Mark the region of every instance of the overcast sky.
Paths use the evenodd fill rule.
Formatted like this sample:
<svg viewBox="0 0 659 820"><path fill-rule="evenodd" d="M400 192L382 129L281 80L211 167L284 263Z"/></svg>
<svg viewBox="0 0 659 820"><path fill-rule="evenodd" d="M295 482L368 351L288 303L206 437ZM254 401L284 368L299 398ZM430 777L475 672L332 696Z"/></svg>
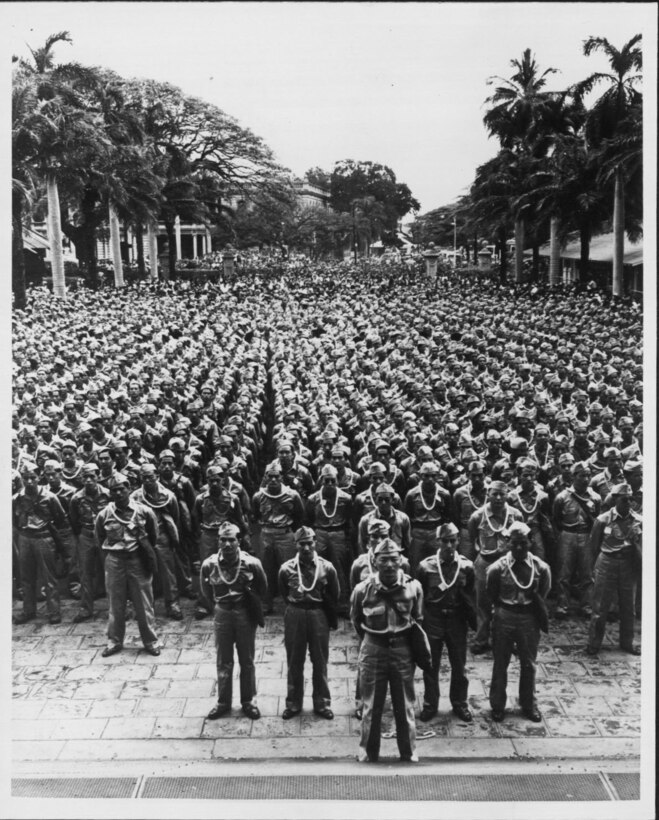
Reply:
<svg viewBox="0 0 659 820"><path fill-rule="evenodd" d="M550 78L550 88L560 88L607 66L604 56L583 57L582 43L589 35L607 37L618 49L634 34L644 32L646 59L656 54L656 4L626 3L507 4L503 3L71 3L0 3L1 22L12 53L28 56L27 44L38 48L49 34L68 29L74 45L58 44L55 59L109 67L124 76L148 77L173 83L190 93L215 104L263 138L283 165L299 175L314 165L329 170L340 159L371 160L389 165L420 201L422 212L452 201L468 189L477 166L496 154L496 143L488 138L482 123L489 75L511 76L510 62L530 46L542 69L552 66L561 70Z"/></svg>

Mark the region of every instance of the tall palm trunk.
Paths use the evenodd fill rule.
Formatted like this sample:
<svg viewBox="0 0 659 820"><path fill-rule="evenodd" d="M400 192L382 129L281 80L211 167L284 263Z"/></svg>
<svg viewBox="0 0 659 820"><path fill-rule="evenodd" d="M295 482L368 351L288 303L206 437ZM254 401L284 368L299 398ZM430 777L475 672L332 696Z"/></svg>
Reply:
<svg viewBox="0 0 659 820"><path fill-rule="evenodd" d="M48 214L47 224L50 247L51 266L53 281L53 295L62 298L66 296L66 287L64 269L60 209L57 180L54 174L47 174L47 192Z"/></svg>
<svg viewBox="0 0 659 820"><path fill-rule="evenodd" d="M586 222L580 226L580 253L579 276L581 282L587 282L589 275L589 256L591 232L588 223Z"/></svg>
<svg viewBox="0 0 659 820"><path fill-rule="evenodd" d="M150 220L147 228L150 270L150 279L155 282L158 278L158 257L157 234L157 222Z"/></svg>
<svg viewBox="0 0 659 820"><path fill-rule="evenodd" d="M521 217L517 217L515 221L515 225L514 229L515 233L515 280L516 284L521 284L524 280L524 270L523 265L524 259L523 255L524 235L524 222Z"/></svg>
<svg viewBox="0 0 659 820"><path fill-rule="evenodd" d="M622 296L624 288L623 276L624 240L624 185L622 175L622 168L618 166L615 176L613 223L613 268L612 291L613 296Z"/></svg>
<svg viewBox="0 0 659 820"><path fill-rule="evenodd" d="M23 211L21 197L17 192L13 192L12 201L12 286L14 297L14 304L17 309L24 309L26 305L25 261L23 250Z"/></svg>
<svg viewBox="0 0 659 820"><path fill-rule="evenodd" d="M134 224L134 228L137 252L137 265L138 275L141 280L145 278L146 271L145 267L144 244L144 234L142 222L138 218Z"/></svg>
<svg viewBox="0 0 659 820"><path fill-rule="evenodd" d="M549 287L554 288L559 287L561 280L561 270L560 253L561 249L558 237L559 220L558 217L552 216L550 222L550 250L549 273Z"/></svg>
<svg viewBox="0 0 659 820"><path fill-rule="evenodd" d="M112 261L114 270L114 281L115 287L120 288L124 286L123 267L121 255L120 230L118 215L114 204L110 199L109 206L110 247Z"/></svg>

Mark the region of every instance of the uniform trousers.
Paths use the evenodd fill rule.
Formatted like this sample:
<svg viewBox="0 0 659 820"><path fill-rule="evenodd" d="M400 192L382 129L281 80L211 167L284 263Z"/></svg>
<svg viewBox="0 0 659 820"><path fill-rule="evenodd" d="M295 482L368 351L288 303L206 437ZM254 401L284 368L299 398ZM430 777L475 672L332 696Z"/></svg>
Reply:
<svg viewBox="0 0 659 820"><path fill-rule="evenodd" d="M561 531L559 535L557 563L558 567L557 600L557 606L561 608L567 608L570 600L570 591L572 575L576 572L577 578L577 587L579 591L579 602L581 607L591 607L591 602L593 579L593 568L591 551L588 546L588 533L583 533Z"/></svg>
<svg viewBox="0 0 659 820"><path fill-rule="evenodd" d="M312 700L314 710L329 707L331 702L328 678L329 638L329 628L326 615L321 608L306 609L302 607L289 604L284 613L284 638L287 660L287 686L286 707L295 712L302 710L304 691L304 666L308 648L312 668Z"/></svg>
<svg viewBox="0 0 659 820"><path fill-rule="evenodd" d="M349 600L349 585L348 580L351 563L347 538L344 530L331 531L316 529L316 546L318 554L331 561L337 572L340 593L339 602L342 607L346 608Z"/></svg>
<svg viewBox="0 0 659 820"><path fill-rule="evenodd" d="M229 608L216 602L214 612L214 626L218 690L218 705L231 707L232 696L234 657L234 646L237 653L240 670L240 700L242 705L251 704L256 694L256 682L254 658L256 626L250 619L247 608L241 604Z"/></svg>
<svg viewBox="0 0 659 820"><path fill-rule="evenodd" d="M162 593L166 607L179 602L179 595L176 576L174 550L171 540L163 526L159 526L157 539L154 552L156 556L156 583Z"/></svg>
<svg viewBox="0 0 659 820"><path fill-rule="evenodd" d="M588 646L598 650L604 637L608 613L617 593L619 605L619 643L621 647L629 647L633 644L634 624L634 586L636 578L636 569L632 550L627 550L624 557L613 557L601 551L595 563L594 584L592 598L592 614L589 626Z"/></svg>
<svg viewBox="0 0 659 820"><path fill-rule="evenodd" d="M267 578L268 588L266 599L266 609L270 608L278 587L278 575L279 569L284 562L294 557L296 553L296 547L293 533L290 528L278 528L265 525L261 527L261 553L260 558Z"/></svg>
<svg viewBox="0 0 659 820"><path fill-rule="evenodd" d="M103 554L95 539L93 530L83 528L78 537L78 558L80 574L81 587L80 610L85 612L91 616L94 612L94 602L97 590L105 586L103 560Z"/></svg>
<svg viewBox="0 0 659 820"><path fill-rule="evenodd" d="M125 635L126 617L126 605L129 597L132 602L141 638L144 645L149 646L157 644L158 640L155 630L155 621L152 576L146 572L136 550L131 552L104 550L105 579L108 596L109 606L107 635L109 645L123 645Z"/></svg>
<svg viewBox="0 0 659 820"><path fill-rule="evenodd" d="M428 636L431 648L432 668L430 672L423 672L424 694L423 707L435 712L438 708L440 695L439 672L443 647L447 649L451 670L449 692L449 697L452 707L467 707L468 680L465 671L467 648L467 624L464 618L454 612L447 615L434 614L432 606L427 606L423 624Z"/></svg>
<svg viewBox="0 0 659 820"><path fill-rule="evenodd" d="M415 753L416 741L414 674L415 667L413 662L409 636L405 635L389 639L365 633L359 652L359 670L361 694L363 705L361 728L360 751L373 761L377 761L380 749L382 718L388 686L390 690L396 728L397 744L401 757L408 758Z"/></svg>
<svg viewBox="0 0 659 820"><path fill-rule="evenodd" d="M483 558L481 554L478 554L474 563L475 586L477 618L477 628L474 640L474 645L479 646L484 646L490 644L490 628L492 617L492 605L486 591L486 573L488 568L499 556L498 552L491 561Z"/></svg>
<svg viewBox="0 0 659 820"><path fill-rule="evenodd" d="M497 606L492 621L492 645L494 658L489 696L491 708L495 710L503 710L506 704L507 672L514 648L516 647L520 663L519 702L523 710L531 710L537 706L535 694L536 661L540 635L539 625L535 616L528 607L529 612L510 610Z"/></svg>
<svg viewBox="0 0 659 820"><path fill-rule="evenodd" d="M18 532L18 545L21 582L23 593L23 611L26 616L32 617L36 614L37 604L37 591L38 579L41 578L45 588L47 611L49 617L60 616L60 600L56 575L56 554L55 543L51 535L34 533Z"/></svg>
<svg viewBox="0 0 659 820"><path fill-rule="evenodd" d="M459 535L459 545L458 552L469 560L474 561L476 556L476 549L469 535L469 532L467 528L460 528Z"/></svg>
<svg viewBox="0 0 659 820"><path fill-rule="evenodd" d="M420 562L431 555L434 555L437 551L436 529L434 527L428 529L412 526L411 530L410 553L409 557L411 573L414 575Z"/></svg>

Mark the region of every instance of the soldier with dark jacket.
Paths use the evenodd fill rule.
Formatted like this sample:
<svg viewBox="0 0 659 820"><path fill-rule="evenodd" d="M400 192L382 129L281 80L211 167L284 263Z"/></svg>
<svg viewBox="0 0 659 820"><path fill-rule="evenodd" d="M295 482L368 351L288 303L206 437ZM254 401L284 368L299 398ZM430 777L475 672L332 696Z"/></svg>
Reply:
<svg viewBox="0 0 659 820"><path fill-rule="evenodd" d="M467 631L469 626L476 630L475 581L473 563L457 552L460 530L452 523L445 523L438 527L436 532L439 548L435 554L421 561L416 573L424 594L424 626L430 642L432 659L432 669L424 674L424 689L423 708L420 715L422 721L429 721L437 712L439 701L439 673L442 651L446 645L451 671L449 695L453 713L462 721L471 722L472 716L467 704L468 680L465 670L467 650Z"/></svg>

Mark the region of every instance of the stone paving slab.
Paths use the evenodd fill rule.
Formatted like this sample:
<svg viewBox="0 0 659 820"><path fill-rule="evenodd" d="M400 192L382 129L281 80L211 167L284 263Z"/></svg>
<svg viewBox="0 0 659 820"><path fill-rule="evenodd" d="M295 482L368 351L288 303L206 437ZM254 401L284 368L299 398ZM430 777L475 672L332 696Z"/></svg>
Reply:
<svg viewBox="0 0 659 820"><path fill-rule="evenodd" d="M257 701L264 717L254 723L242 715L238 701L239 666L234 669L234 710L227 716L212 722L205 719L216 698L215 661L211 620L193 620L194 602L182 601L185 618L180 623L158 617L163 652L156 658L143 651L134 622L128 622L126 646L120 654L104 659L107 604L101 599L95 620L75 625L70 622L77 604L63 600L63 624L52 626L38 621L14 627L12 647L13 696L11 714L14 763L30 766L47 760L64 766L79 761L185 761L303 759L354 760L361 723L353 717L357 640L348 621L342 618L338 630L332 633L329 671L334 721L325 721L312 714L310 664L306 667L303 713L290 721L281 721L286 695L286 662L280 601L263 630L257 631ZM522 718L516 696L520 671L514 658L510 668L506 719L498 725L491 721L488 698L492 656L468 653L469 701L475 720L467 725L453 717L447 698L450 669L445 660L440 671L441 701L438 715L428 723L417 723L419 757L444 761L477 759L501 761L592 757L594 748L599 758L636 759L640 753L640 659L621 652L616 646L617 624L607 627L608 647L596 660L584 655L585 624L569 620L552 626L551 635L543 636L538 661L538 700L544 719L538 725ZM382 739L382 756L398 757L395 739ZM388 698L383 719L383 733L395 728ZM417 707L422 708L422 675L416 674Z"/></svg>

